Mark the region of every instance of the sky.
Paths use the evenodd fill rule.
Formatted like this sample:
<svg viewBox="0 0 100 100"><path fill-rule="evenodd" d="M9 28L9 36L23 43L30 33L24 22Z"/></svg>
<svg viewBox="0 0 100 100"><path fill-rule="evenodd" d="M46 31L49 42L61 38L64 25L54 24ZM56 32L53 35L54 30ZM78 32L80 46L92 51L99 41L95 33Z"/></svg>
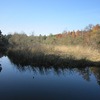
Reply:
<svg viewBox="0 0 100 100"><path fill-rule="evenodd" d="M7 34L17 32L24 32L28 35L30 35L34 33L34 35L38 35L40 34L45 35L49 35L50 33L55 34L62 32L65 30L67 31L78 30L78 29L81 30L83 29L90 24L96 25L94 24L100 24L100 0L0 0L0 30L1 30L3 34Z"/></svg>

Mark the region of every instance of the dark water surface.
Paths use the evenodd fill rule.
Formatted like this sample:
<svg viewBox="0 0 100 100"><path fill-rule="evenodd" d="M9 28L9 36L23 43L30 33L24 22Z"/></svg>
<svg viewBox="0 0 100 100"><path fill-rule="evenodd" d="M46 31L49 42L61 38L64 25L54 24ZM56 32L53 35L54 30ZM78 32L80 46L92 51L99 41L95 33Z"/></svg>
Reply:
<svg viewBox="0 0 100 100"><path fill-rule="evenodd" d="M52 68L35 67L27 66L21 67L23 66L18 66L12 63L7 56L3 56L0 60L0 100L100 100L100 68L96 67L91 67L81 68L81 65L80 68L70 68L72 69L66 68L62 69Z"/></svg>

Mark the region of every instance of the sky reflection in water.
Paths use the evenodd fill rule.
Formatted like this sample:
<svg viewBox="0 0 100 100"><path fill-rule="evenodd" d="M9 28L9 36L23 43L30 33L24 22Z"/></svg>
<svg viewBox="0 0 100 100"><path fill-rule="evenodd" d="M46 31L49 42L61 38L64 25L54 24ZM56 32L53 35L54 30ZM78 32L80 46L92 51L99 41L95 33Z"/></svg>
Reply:
<svg viewBox="0 0 100 100"><path fill-rule="evenodd" d="M95 67L77 68L70 68L72 69L66 68L62 69L56 68L51 67L53 68L35 67L27 66L21 67L23 66L18 66L12 63L8 57L4 57L0 58L0 62L2 69L0 72L0 99L3 100L34 100L32 99L37 100L100 100L100 68Z"/></svg>

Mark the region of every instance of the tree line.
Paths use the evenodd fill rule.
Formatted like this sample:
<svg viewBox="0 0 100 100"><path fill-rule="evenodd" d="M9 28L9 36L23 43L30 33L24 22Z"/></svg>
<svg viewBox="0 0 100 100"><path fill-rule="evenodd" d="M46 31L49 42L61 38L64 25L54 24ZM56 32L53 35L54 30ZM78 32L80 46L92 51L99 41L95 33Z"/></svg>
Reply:
<svg viewBox="0 0 100 100"><path fill-rule="evenodd" d="M91 46L94 48L100 49L100 26L99 24L95 25L91 25L91 24L87 26L84 30L70 31L66 32L68 31L65 31L61 33L53 35L54 34L47 35L49 36L44 35L44 36L40 34L39 36L33 36L35 35L28 36L24 33L20 34L16 32L12 35L13 34L3 35L2 34L1 30L0 33L0 47L12 47L27 48L25 47L31 48L37 45L43 44L50 45L50 44L55 45L76 45Z"/></svg>

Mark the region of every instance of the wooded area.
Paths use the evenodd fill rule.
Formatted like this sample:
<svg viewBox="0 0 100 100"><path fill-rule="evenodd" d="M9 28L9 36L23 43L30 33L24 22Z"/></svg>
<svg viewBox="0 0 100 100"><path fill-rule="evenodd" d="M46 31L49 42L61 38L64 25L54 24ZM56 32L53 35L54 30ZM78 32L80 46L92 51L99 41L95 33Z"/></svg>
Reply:
<svg viewBox="0 0 100 100"><path fill-rule="evenodd" d="M15 58L20 59L18 60L22 63L28 62L28 64L32 63L34 60L34 64L38 63L39 64L41 65L42 64L46 66L49 62L49 65L62 65L60 66L66 65L67 67L68 63L70 66L76 65L80 65L79 63L86 66L86 63L90 64L91 63L94 65L100 65L100 24L94 25L89 24L84 30L70 31L69 32L65 31L61 33L53 35L54 34L50 34L49 36L44 35L43 37L41 34L38 36L33 36L35 35L28 36L24 33L17 33L17 32L12 35L13 34L6 35L2 35L2 33L0 30L0 50L3 51L7 51L7 54L16 61ZM61 63L58 63L58 57L60 62L61 60ZM99 63L94 63L97 62ZM46 61L47 63L45 63ZM69 63L70 61L70 65Z"/></svg>

